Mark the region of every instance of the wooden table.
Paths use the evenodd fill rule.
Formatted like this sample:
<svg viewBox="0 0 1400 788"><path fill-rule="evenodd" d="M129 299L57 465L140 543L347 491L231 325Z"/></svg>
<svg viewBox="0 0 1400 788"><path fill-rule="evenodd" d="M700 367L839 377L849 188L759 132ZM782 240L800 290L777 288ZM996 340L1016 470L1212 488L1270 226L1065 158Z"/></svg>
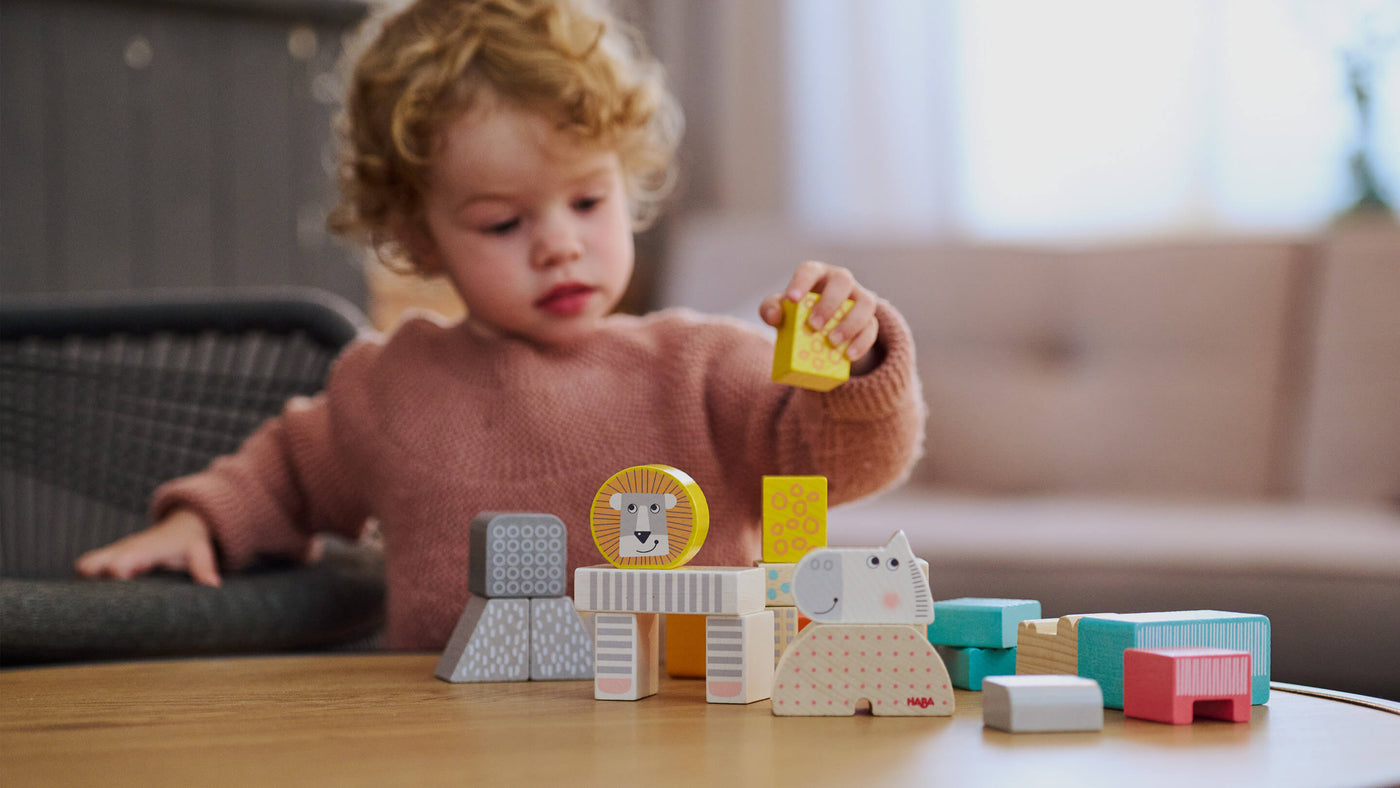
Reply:
<svg viewBox="0 0 1400 788"><path fill-rule="evenodd" d="M452 685L434 679L435 654L215 659L0 671L0 782L6 786L409 785L743 785L1060 784L1081 785L1370 785L1400 783L1400 713L1277 690L1248 725L1206 721L1180 727L1126 719L1109 710L1102 733L1011 735L982 727L979 693L958 691L954 718L774 718L767 700L744 707L705 704L702 681L663 681L660 695L638 702L594 702L590 681Z"/></svg>

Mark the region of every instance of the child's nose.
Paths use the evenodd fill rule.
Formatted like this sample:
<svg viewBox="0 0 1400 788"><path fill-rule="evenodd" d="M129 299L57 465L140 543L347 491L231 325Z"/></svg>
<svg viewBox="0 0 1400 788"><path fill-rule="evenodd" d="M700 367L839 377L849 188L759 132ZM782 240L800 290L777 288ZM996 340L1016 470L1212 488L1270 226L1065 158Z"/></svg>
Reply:
<svg viewBox="0 0 1400 788"><path fill-rule="evenodd" d="M583 249L578 229L571 217L554 215L547 218L542 224L532 252L532 263L539 268L548 268L577 260L582 255Z"/></svg>

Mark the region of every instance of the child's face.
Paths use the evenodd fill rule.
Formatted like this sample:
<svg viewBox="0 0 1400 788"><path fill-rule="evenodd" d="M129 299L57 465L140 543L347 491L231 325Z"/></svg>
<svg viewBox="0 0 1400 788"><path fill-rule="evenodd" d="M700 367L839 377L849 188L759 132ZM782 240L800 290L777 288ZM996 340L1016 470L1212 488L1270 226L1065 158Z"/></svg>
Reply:
<svg viewBox="0 0 1400 788"><path fill-rule="evenodd" d="M431 270L441 271L450 279L468 308L468 323L491 335L514 335L547 345L567 342L589 333L614 309L632 276L634 256L628 201L618 156L611 151L581 146L542 116L490 100L450 122L432 161L423 203L428 237L410 238L410 250Z"/></svg>

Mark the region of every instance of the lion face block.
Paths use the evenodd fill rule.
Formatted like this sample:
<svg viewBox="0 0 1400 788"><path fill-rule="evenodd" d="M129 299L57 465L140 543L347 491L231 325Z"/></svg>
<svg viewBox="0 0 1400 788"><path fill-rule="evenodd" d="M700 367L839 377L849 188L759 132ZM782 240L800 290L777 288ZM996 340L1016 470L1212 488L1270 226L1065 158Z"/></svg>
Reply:
<svg viewBox="0 0 1400 788"><path fill-rule="evenodd" d="M708 530L708 506L702 491L693 479L678 469L661 465L644 465L625 469L610 477L595 495L590 512L590 522L595 543L603 557L619 568L671 569L682 566L692 558L702 545Z"/></svg>
<svg viewBox="0 0 1400 788"><path fill-rule="evenodd" d="M813 551L803 558L794 571L792 585L796 607L815 622L877 624L927 624L933 621L933 607L930 589L903 531L897 531L884 548L826 548Z"/></svg>
<svg viewBox="0 0 1400 788"><path fill-rule="evenodd" d="M666 523L667 511L675 508L677 500L675 495L650 493L615 493L610 496L609 505L621 513L619 554L624 557L635 557L656 554L664 555L670 552Z"/></svg>

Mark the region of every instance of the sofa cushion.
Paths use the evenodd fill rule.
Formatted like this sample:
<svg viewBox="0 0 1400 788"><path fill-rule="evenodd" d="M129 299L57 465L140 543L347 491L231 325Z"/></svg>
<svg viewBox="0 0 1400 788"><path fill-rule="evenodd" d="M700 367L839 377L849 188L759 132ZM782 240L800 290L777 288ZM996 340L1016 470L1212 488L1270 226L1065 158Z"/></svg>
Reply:
<svg viewBox="0 0 1400 788"><path fill-rule="evenodd" d="M1295 416L1285 396L1291 309L1306 249L1291 241L1242 240L1214 243L1165 242L1149 246L1078 249L980 247L942 244L829 242L763 222L692 222L678 232L665 301L725 312L737 293L765 293L779 290L799 260L812 257L852 268L863 283L886 296L906 315L914 334L929 417L925 458L914 477L944 486L990 493L1095 492L1259 497L1279 493L1290 473L1278 450Z"/></svg>
<svg viewBox="0 0 1400 788"><path fill-rule="evenodd" d="M1345 226L1328 235L1321 246L1316 317L1316 343L1306 409L1299 488L1311 500L1337 499L1384 501L1400 506L1400 225L1384 222Z"/></svg>

